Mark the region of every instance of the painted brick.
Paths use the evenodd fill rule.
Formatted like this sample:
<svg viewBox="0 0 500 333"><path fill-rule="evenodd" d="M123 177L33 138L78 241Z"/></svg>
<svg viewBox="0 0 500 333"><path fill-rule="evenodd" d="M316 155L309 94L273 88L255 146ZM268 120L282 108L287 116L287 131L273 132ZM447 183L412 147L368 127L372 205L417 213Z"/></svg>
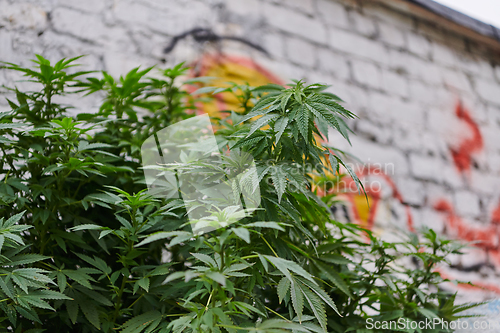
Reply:
<svg viewBox="0 0 500 333"><path fill-rule="evenodd" d="M498 106L500 106L500 86L492 81L480 80L475 79L475 89L481 98Z"/></svg>
<svg viewBox="0 0 500 333"><path fill-rule="evenodd" d="M355 132L357 135L361 135L372 141L384 144L389 144L392 134L390 130L381 126L376 125L373 123L362 119L355 123Z"/></svg>
<svg viewBox="0 0 500 333"><path fill-rule="evenodd" d="M337 2L330 0L318 0L317 3L318 12L322 19L324 23L325 23L329 26L345 28L349 28L349 20L347 12L344 6Z"/></svg>
<svg viewBox="0 0 500 333"><path fill-rule="evenodd" d="M47 12L40 7L32 3L20 2L14 2L14 3L4 0L0 2L0 26L4 26L10 28L20 30L34 30L41 31L47 28Z"/></svg>
<svg viewBox="0 0 500 333"><path fill-rule="evenodd" d="M363 15L356 11L350 11L349 14L353 23L354 30L363 35L367 37L371 38L376 36L378 32L377 27L375 24L375 20L371 17Z"/></svg>
<svg viewBox="0 0 500 333"><path fill-rule="evenodd" d="M172 35L176 35L199 26L205 27L206 26L211 27L215 26L216 16L212 14L206 15L211 12L211 8L206 3L195 1L190 1L191 6L171 6L165 10L160 10L144 5L139 2L134 2L127 0L123 0L115 4L112 12L117 20L129 26L134 26L134 23L141 26L145 26L156 32Z"/></svg>
<svg viewBox="0 0 500 333"><path fill-rule="evenodd" d="M52 12L51 20L55 30L61 33L66 33L82 39L94 41L98 39L102 39L109 32L108 30L102 21L98 16L85 14L70 9L62 8L58 8Z"/></svg>
<svg viewBox="0 0 500 333"><path fill-rule="evenodd" d="M11 62L16 61L16 55L12 47L12 40L11 33L8 32L4 30L0 30L0 59L2 59L2 61Z"/></svg>
<svg viewBox="0 0 500 333"><path fill-rule="evenodd" d="M375 119L381 122L394 124L397 128L401 127L406 131L409 127L413 129L423 128L425 124L424 121L425 119L422 107L416 104L411 104L400 99L383 94L375 93L371 93L369 100L369 108L368 113Z"/></svg>
<svg viewBox="0 0 500 333"><path fill-rule="evenodd" d="M335 77L342 80L347 80L350 76L349 67L347 63L347 59L345 57L335 53L329 50L321 48L319 49L317 54L319 63L319 67L323 70L325 70L335 75Z"/></svg>
<svg viewBox="0 0 500 333"><path fill-rule="evenodd" d="M424 204L425 194L425 189L422 183L413 179L404 177L398 180L397 185L399 189L402 193L404 202L414 205L420 206Z"/></svg>
<svg viewBox="0 0 500 333"><path fill-rule="evenodd" d="M440 72L444 84L451 89L456 90L456 89L464 91L469 91L471 88L470 82L464 73L455 70L451 70L446 68L441 68Z"/></svg>
<svg viewBox="0 0 500 333"><path fill-rule="evenodd" d="M432 156L447 156L449 153L449 149L448 145L445 140L442 136L433 131L429 132L425 132L416 134L421 138L420 144L421 142L421 148L423 149L424 153L428 154Z"/></svg>
<svg viewBox="0 0 500 333"><path fill-rule="evenodd" d="M295 38L289 38L286 42L286 54L288 58L294 63L310 68L315 66L316 61L316 53L314 45L299 39Z"/></svg>
<svg viewBox="0 0 500 333"><path fill-rule="evenodd" d="M286 9L275 5L265 4L263 12L268 24L276 28L311 40L315 42L325 44L327 40L326 30L322 23L317 20L296 12L290 9Z"/></svg>
<svg viewBox="0 0 500 333"><path fill-rule="evenodd" d="M409 97L409 90L408 79L404 76L400 74L396 73L392 71L383 71L382 78L383 85L383 89L390 94L395 94L399 96L405 97Z"/></svg>
<svg viewBox="0 0 500 333"><path fill-rule="evenodd" d="M432 43L432 57L435 62L449 67L453 67L457 66L458 62L457 56L456 55L448 46L442 45L438 43Z"/></svg>
<svg viewBox="0 0 500 333"><path fill-rule="evenodd" d="M442 167L441 168L440 173L442 176L443 183L455 190L456 189L462 188L464 185L464 181L462 176L457 169L454 164L448 163L443 163Z"/></svg>
<svg viewBox="0 0 500 333"><path fill-rule="evenodd" d="M281 5L291 8L308 15L313 15L315 11L314 2L314 0L273 0L276 2Z"/></svg>
<svg viewBox="0 0 500 333"><path fill-rule="evenodd" d="M494 67L494 74L496 79L499 84L500 82L500 65L498 65Z"/></svg>
<svg viewBox="0 0 500 333"><path fill-rule="evenodd" d="M432 209L426 209L421 210L421 219L415 221L417 229L419 226L424 227L430 228L439 233L443 233L445 225L444 224L444 218L443 214L441 214Z"/></svg>
<svg viewBox="0 0 500 333"><path fill-rule="evenodd" d="M455 194L455 205L458 213L464 216L470 216L475 217L480 215L479 197L472 192L468 191L457 191Z"/></svg>
<svg viewBox="0 0 500 333"><path fill-rule="evenodd" d="M394 26L386 23L380 20L377 24L379 29L380 35L380 39L384 42L394 47L404 49L402 48L406 48L406 40L405 33L401 29Z"/></svg>
<svg viewBox="0 0 500 333"><path fill-rule="evenodd" d="M380 21L388 23L396 27L406 29L411 29L413 26L413 18L383 6L374 6L369 9L369 15L375 17Z"/></svg>
<svg viewBox="0 0 500 333"><path fill-rule="evenodd" d="M382 85L382 78L380 69L372 63L363 61L353 61L352 64L354 78L358 83L369 86L376 89L380 89Z"/></svg>
<svg viewBox="0 0 500 333"><path fill-rule="evenodd" d="M396 126L398 127L393 129L393 138L392 145L406 152L413 152L422 153L422 145L421 143L422 139L421 135L417 131L409 130L407 126Z"/></svg>
<svg viewBox="0 0 500 333"><path fill-rule="evenodd" d="M274 32L269 32L263 36L263 47L273 56L279 58L284 58L286 53L285 48L285 38L281 34Z"/></svg>
<svg viewBox="0 0 500 333"><path fill-rule="evenodd" d="M403 153L396 149L390 146L382 146L369 141L366 141L354 135L351 139L352 145L348 150L362 161L369 164L380 163L384 169L394 170L394 175L399 176L407 175L409 170L408 163Z"/></svg>
<svg viewBox="0 0 500 333"><path fill-rule="evenodd" d="M407 34L408 42L408 48L410 52L420 56L426 59L429 58L431 51L431 47L430 43L426 37L411 32Z"/></svg>
<svg viewBox="0 0 500 333"><path fill-rule="evenodd" d="M425 155L410 154L409 158L411 171L414 176L419 179L425 180L429 180L437 182L442 182L441 172L443 163L441 159L435 157L423 156Z"/></svg>
<svg viewBox="0 0 500 333"><path fill-rule="evenodd" d="M433 106L437 104L437 97L436 93L435 88L429 85L417 80L410 80L409 86L410 88L410 100L415 103L427 106Z"/></svg>
<svg viewBox="0 0 500 333"><path fill-rule="evenodd" d="M476 193L480 193L484 194L493 195L497 194L498 189L500 185L500 178L494 174L488 173L482 171L472 170L471 173L471 179L470 183L471 185L471 189Z"/></svg>
<svg viewBox="0 0 500 333"><path fill-rule="evenodd" d="M385 64L388 63L388 54L386 48L379 43L361 36L351 33L335 29L330 29L330 38L329 43L331 47L337 50L377 62Z"/></svg>
<svg viewBox="0 0 500 333"><path fill-rule="evenodd" d="M106 1L102 0L86 0L84 1L61 1L61 4L68 7L80 10L87 12L96 13L101 13L106 7Z"/></svg>
<svg viewBox="0 0 500 333"><path fill-rule="evenodd" d="M231 0L229 1L225 1L226 8L230 11L237 14L242 16L253 15L260 15L262 11L261 1L257 0Z"/></svg>

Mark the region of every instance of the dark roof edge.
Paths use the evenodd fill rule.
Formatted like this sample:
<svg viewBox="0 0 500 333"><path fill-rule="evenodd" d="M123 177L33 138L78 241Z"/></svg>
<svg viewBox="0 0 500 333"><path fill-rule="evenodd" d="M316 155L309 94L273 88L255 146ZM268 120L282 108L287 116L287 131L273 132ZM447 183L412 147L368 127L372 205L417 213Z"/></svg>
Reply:
<svg viewBox="0 0 500 333"><path fill-rule="evenodd" d="M432 12L445 18L455 23L465 27L474 31L480 34L491 38L496 40L496 41L500 42L500 29L490 24L485 23L460 12L443 5L431 0L405 0L408 2L412 3Z"/></svg>

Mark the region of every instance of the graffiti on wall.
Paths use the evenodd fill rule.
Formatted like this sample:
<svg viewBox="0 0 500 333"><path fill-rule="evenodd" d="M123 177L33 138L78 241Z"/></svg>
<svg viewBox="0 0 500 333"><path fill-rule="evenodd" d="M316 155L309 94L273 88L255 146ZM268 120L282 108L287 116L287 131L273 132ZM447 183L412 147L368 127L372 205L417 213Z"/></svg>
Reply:
<svg viewBox="0 0 500 333"><path fill-rule="evenodd" d="M396 221L399 226L408 231L415 231L411 208L404 199L404 194L398 187L387 171L375 165L363 165L357 172L358 177L365 183L379 183L378 187L365 186L368 200L363 195L353 191L346 190L338 196L343 202L342 206L337 205L331 208L336 217L343 216L339 220L354 222L381 235L388 226L386 221L391 220ZM280 79L250 59L237 56L206 54L192 64L193 69L191 75L195 77L202 76L216 77L210 85L224 86L231 82L256 86L268 83L274 83L283 84ZM442 214L445 226L445 234L453 238L466 241L481 241L475 245L480 250L486 253L491 263L500 267L500 203L491 214L490 224L486 226L477 226L469 223L458 215L452 204L443 197L433 203L433 209ZM474 165L474 156L482 151L484 143L480 129L470 113L462 103L457 103L454 114L461 121L465 124L469 131L457 144L449 146L449 153L458 173L470 180L470 172ZM220 110L237 110L240 106L238 100L233 94L225 92L214 95L216 99L199 104L198 112L203 112L211 115L220 116ZM458 285L463 289L475 291L486 290L500 294L500 285L484 283L478 280L474 286L466 285ZM346 188L355 187L352 178L345 177L343 181ZM439 271L443 276L452 279L454 274L447 271ZM318 195L325 195L330 193L317 190Z"/></svg>

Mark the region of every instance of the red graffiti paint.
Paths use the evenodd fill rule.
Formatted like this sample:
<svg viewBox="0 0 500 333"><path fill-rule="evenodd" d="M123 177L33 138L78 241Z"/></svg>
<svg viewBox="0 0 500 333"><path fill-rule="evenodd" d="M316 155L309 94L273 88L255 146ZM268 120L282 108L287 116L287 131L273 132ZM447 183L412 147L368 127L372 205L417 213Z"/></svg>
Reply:
<svg viewBox="0 0 500 333"><path fill-rule="evenodd" d="M473 281L472 284L460 283L456 285L461 289L475 291L488 291L493 292L497 294L500 294L500 287L496 285L479 281ZM454 280L458 279L450 274L446 273L442 270L438 268L434 271L439 273L443 279Z"/></svg>
<svg viewBox="0 0 500 333"><path fill-rule="evenodd" d="M500 214L500 204L495 210L489 225L485 226L475 226L471 225L458 216L450 203L444 199L439 199L434 206L436 210L445 214L446 233L450 236L469 242L479 242L474 245L487 253L491 263L497 266L500 266L500 224L498 219Z"/></svg>
<svg viewBox="0 0 500 333"><path fill-rule="evenodd" d="M454 148L450 148L454 163L460 173L465 173L470 171L472 159L472 154L479 152L483 149L483 138L477 123L473 120L468 110L464 107L462 103L459 103L456 107L456 116L464 122L468 126L472 133L471 137L463 139L459 146Z"/></svg>
<svg viewBox="0 0 500 333"><path fill-rule="evenodd" d="M434 209L445 214L445 222L446 228L445 232L450 236L469 242L479 242L474 245L485 252L488 256L490 262L496 266L500 266L500 203L493 213L491 223L487 226L473 226L469 224L457 215L451 203L444 199L439 199L434 206ZM488 290L500 294L500 286L496 285L482 283L481 281L473 281L473 286L465 284L458 284L462 289L477 290Z"/></svg>
<svg viewBox="0 0 500 333"><path fill-rule="evenodd" d="M392 191L392 197L395 199L405 207L407 227L409 231L414 232L415 230L413 223L413 219L410 207L405 202L400 192L392 178L383 171L380 166L366 165L357 173L359 179L362 181L369 176L376 176L380 177L388 184ZM374 226L374 221L381 198L381 189L372 189L369 187L365 187L366 193L371 198L371 207L366 228L372 230ZM354 193L348 193L348 198L352 205L354 217L359 220L359 212L355 209L354 200ZM346 180L347 187L350 188L351 183L355 181L350 178Z"/></svg>

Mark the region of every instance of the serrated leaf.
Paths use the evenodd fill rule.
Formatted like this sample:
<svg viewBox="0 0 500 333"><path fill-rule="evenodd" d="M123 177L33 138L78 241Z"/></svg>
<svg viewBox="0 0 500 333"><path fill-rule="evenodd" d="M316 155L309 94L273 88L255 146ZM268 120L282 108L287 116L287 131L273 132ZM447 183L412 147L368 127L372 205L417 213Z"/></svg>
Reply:
<svg viewBox="0 0 500 333"><path fill-rule="evenodd" d="M79 302L79 306L85 316L90 323L98 329L100 329L101 324L100 322L98 310L92 302L85 302Z"/></svg>
<svg viewBox="0 0 500 333"><path fill-rule="evenodd" d="M280 305L281 303L286 296L287 293L290 288L291 284L289 279L285 277L283 277L280 281L277 288L278 292L279 301Z"/></svg>
<svg viewBox="0 0 500 333"><path fill-rule="evenodd" d="M246 243L250 244L250 234L248 230L244 228L232 228L231 230L240 238L246 242Z"/></svg>
<svg viewBox="0 0 500 333"><path fill-rule="evenodd" d="M275 142L276 146L279 142L281 138L281 137L286 129L289 121L288 117L281 117L276 121L275 125L274 130L276 133L276 137Z"/></svg>

